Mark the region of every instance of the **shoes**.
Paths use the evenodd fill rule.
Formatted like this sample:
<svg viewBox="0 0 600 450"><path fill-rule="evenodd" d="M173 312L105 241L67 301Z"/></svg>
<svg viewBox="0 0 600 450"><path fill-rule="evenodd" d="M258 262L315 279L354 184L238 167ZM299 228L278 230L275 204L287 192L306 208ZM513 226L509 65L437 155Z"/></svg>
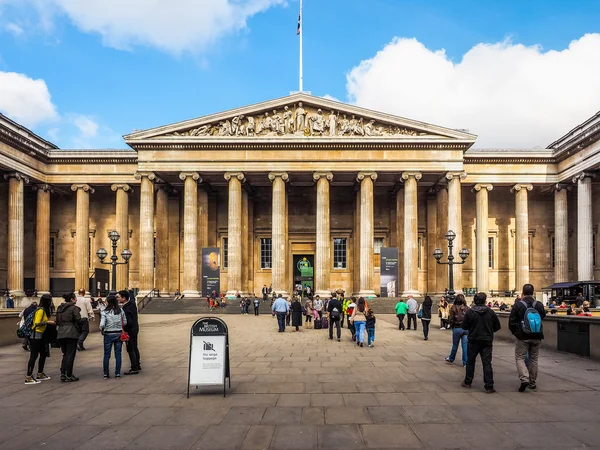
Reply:
<svg viewBox="0 0 600 450"><path fill-rule="evenodd" d="M25 378L25 382L24 384L28 385L39 384L42 382L40 381L39 381L33 378L33 377L28 376Z"/></svg>
<svg viewBox="0 0 600 450"><path fill-rule="evenodd" d="M465 367L466 367L466 363L463 363L462 366Z"/></svg>
<svg viewBox="0 0 600 450"><path fill-rule="evenodd" d="M454 361L449 359L447 356L444 360L448 363L451 364L453 364Z"/></svg>
<svg viewBox="0 0 600 450"><path fill-rule="evenodd" d="M134 370L132 369L124 373L124 375L134 375L139 373L139 371L138 370Z"/></svg>
<svg viewBox="0 0 600 450"><path fill-rule="evenodd" d="M463 381L462 383L461 381L461 385L462 387L470 389L471 388L471 384L468 384Z"/></svg>
<svg viewBox="0 0 600 450"><path fill-rule="evenodd" d="M424 337L424 340L427 341L428 339L428 337Z"/></svg>
<svg viewBox="0 0 600 450"><path fill-rule="evenodd" d="M122 378L121 377L121 375L119 374L115 374L115 378L118 379Z"/></svg>
<svg viewBox="0 0 600 450"><path fill-rule="evenodd" d="M52 379L44 373L43 373L38 373L36 379L39 381L44 381Z"/></svg>
<svg viewBox="0 0 600 450"><path fill-rule="evenodd" d="M84 344L78 344L77 349L80 351L84 351L87 349L82 345Z"/></svg>
<svg viewBox="0 0 600 450"><path fill-rule="evenodd" d="M445 330L445 327L440 327L440 330Z"/></svg>
<svg viewBox="0 0 600 450"><path fill-rule="evenodd" d="M79 381L79 378L75 376L67 376L66 379L67 382L75 382Z"/></svg>
<svg viewBox="0 0 600 450"><path fill-rule="evenodd" d="M497 393L495 392L497 391L493 388L491 388L487 389L486 387L485 392L487 394Z"/></svg>
<svg viewBox="0 0 600 450"><path fill-rule="evenodd" d="M339 338L336 340L339 342L342 340Z"/></svg>
<svg viewBox="0 0 600 450"><path fill-rule="evenodd" d="M532 390L536 390L537 387L536 384L532 384L531 382L528 386L528 388Z"/></svg>
<svg viewBox="0 0 600 450"><path fill-rule="evenodd" d="M103 376L103 380L104 378L105 380L110 378L111 377L107 374L104 374Z"/></svg>
<svg viewBox="0 0 600 450"><path fill-rule="evenodd" d="M22 347L24 351L29 351L29 346L26 344L22 344L24 345Z"/></svg>
<svg viewBox="0 0 600 450"><path fill-rule="evenodd" d="M362 342L359 344L361 348L363 347L363 343Z"/></svg>
<svg viewBox="0 0 600 450"><path fill-rule="evenodd" d="M529 382L521 382L520 386L518 390L520 392L525 392L526 388L529 386Z"/></svg>
<svg viewBox="0 0 600 450"><path fill-rule="evenodd" d="M333 337L329 337L329 340L333 340Z"/></svg>

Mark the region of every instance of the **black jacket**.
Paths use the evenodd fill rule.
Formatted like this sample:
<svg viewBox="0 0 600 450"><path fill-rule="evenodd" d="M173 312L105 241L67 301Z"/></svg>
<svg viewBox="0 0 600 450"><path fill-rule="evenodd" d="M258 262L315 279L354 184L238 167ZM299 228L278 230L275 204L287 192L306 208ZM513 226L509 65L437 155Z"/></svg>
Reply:
<svg viewBox="0 0 600 450"><path fill-rule="evenodd" d="M527 305L527 307L519 301L515 302L511 311L509 319L509 329L516 338L520 340L537 339L544 339L543 328L540 333L526 334L522 331L522 323L526 309L532 306L535 300L533 297L527 296L522 299ZM534 307L540 315L543 320L546 314L543 304L540 302L536 302Z"/></svg>
<svg viewBox="0 0 600 450"><path fill-rule="evenodd" d="M121 306L126 316L127 323L124 328L127 333L135 335L139 334L139 327L137 305L136 307L135 301L130 300Z"/></svg>
<svg viewBox="0 0 600 450"><path fill-rule="evenodd" d="M424 301L421 306L422 315L421 319L424 320L431 320L431 316L432 312L431 313L432 307L432 302L426 302Z"/></svg>
<svg viewBox="0 0 600 450"><path fill-rule="evenodd" d="M65 302L58 306L56 317L57 333L57 339L78 339L81 333L81 316L79 307L76 306L75 302Z"/></svg>
<svg viewBox="0 0 600 450"><path fill-rule="evenodd" d="M340 301L336 298L332 299L328 302L327 313L331 313L335 307L339 312L338 318L333 320L339 320L341 317L343 313L343 307Z"/></svg>
<svg viewBox="0 0 600 450"><path fill-rule="evenodd" d="M501 326L498 318L493 310L484 305L475 305L466 312L464 320L462 324L462 328L469 331L468 338L469 341L488 342L492 342L494 337L494 333L500 330Z"/></svg>

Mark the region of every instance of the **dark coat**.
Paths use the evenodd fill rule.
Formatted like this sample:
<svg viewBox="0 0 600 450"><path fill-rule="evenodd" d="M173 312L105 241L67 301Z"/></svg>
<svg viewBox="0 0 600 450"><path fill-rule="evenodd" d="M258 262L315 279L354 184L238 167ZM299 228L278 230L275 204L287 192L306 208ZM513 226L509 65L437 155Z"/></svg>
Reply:
<svg viewBox="0 0 600 450"><path fill-rule="evenodd" d="M293 301L290 308L291 312L292 326L302 326L302 316L303 318L302 309L302 305L297 301Z"/></svg>
<svg viewBox="0 0 600 450"><path fill-rule="evenodd" d="M492 342L494 337L494 333L500 330L501 326L498 318L493 310L484 305L475 305L466 312L464 320L462 324L462 328L469 331L468 338L469 341Z"/></svg>
<svg viewBox="0 0 600 450"><path fill-rule="evenodd" d="M431 320L432 308L432 302L430 301L428 302L424 301L421 307L422 312L422 316L421 319L424 320Z"/></svg>
<svg viewBox="0 0 600 450"><path fill-rule="evenodd" d="M78 339L81 333L81 316L79 307L77 307L75 302L65 302L58 306L56 315L57 335L57 339Z"/></svg>
<svg viewBox="0 0 600 450"><path fill-rule="evenodd" d="M525 311L530 307L535 307L543 320L546 314L543 304L541 302L537 302L531 296L526 296L521 300L527 304L527 306L518 301L514 304L509 317L509 328L513 335L519 340L538 339L544 339L543 328L540 333L527 334L523 333L521 323L524 319ZM535 306L531 306L535 303Z"/></svg>
<svg viewBox="0 0 600 450"><path fill-rule="evenodd" d="M139 333L139 329L138 314L137 307L134 300L131 300L122 305L122 308L125 313L127 322L124 328L125 331L130 334L135 336Z"/></svg>

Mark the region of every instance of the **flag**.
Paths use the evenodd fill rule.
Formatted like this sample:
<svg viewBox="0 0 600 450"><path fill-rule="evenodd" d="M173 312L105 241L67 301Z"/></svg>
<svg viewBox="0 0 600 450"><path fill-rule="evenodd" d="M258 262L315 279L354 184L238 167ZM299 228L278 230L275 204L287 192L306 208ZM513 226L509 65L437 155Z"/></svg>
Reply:
<svg viewBox="0 0 600 450"><path fill-rule="evenodd" d="M301 29L301 11L299 14L298 20L297 33L295 34L300 35Z"/></svg>

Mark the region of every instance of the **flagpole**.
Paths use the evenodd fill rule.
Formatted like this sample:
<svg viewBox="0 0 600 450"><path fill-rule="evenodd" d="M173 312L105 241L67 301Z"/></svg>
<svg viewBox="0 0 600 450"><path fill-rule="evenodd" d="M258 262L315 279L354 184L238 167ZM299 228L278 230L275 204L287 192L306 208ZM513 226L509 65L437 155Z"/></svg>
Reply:
<svg viewBox="0 0 600 450"><path fill-rule="evenodd" d="M299 58L299 92L303 92L303 34L302 30L303 28L302 5L302 0L300 0L300 25L299 23L300 29Z"/></svg>

